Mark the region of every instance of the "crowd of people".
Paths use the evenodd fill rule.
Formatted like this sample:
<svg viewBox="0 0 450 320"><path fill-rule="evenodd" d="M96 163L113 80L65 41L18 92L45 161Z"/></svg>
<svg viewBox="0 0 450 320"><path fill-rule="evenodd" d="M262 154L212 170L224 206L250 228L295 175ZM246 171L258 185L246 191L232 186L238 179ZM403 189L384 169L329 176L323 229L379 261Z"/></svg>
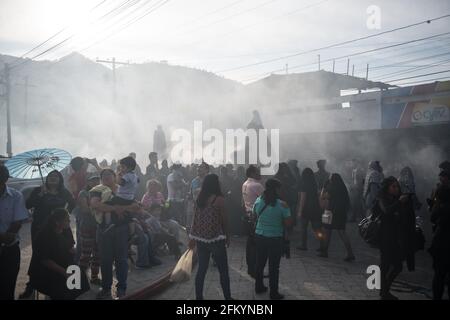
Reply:
<svg viewBox="0 0 450 320"><path fill-rule="evenodd" d="M94 286L100 286L97 299L112 299L113 269L117 280L116 296L120 298L126 296L129 259L138 268L149 268L162 263L159 255L173 255L177 260L180 256L181 231L186 230L189 237L188 247L196 252L199 261L195 282L196 299L203 299L203 288L210 258L214 260L220 274L220 281L225 299L232 299L228 267L227 250L232 235L247 236L246 251L247 272L255 281L255 292L260 295L270 290L270 299L283 299L283 294L279 292L279 265L282 257L290 258L295 231L299 231L299 242L294 247L298 250L308 250L308 230L309 224L315 237L319 257L327 258L334 229L346 248L345 262L350 263L356 259L346 228L347 222L358 222L366 216L380 217L379 240L381 279L381 299L397 299L390 290L405 261L409 270L414 270L414 255L421 247L416 221L417 212L422 206L416 193L413 171L406 166L394 176L385 177L380 161L371 161L366 171L361 161L353 160L351 173L343 175L326 171L326 160L317 160L317 171L307 167L301 171L296 160L280 163L274 176L262 177L258 165L240 166L226 165L215 167L204 162L185 166L178 164L169 165L167 160L159 161L157 152L150 152L148 165L144 172L136 162L136 154L132 153L118 161L107 162L79 157L72 158L69 169L62 174L56 170L48 174L43 185L34 189L26 200L20 192L6 185L9 175L7 167L0 165L0 299L14 299L16 282L20 264L19 231L22 223L32 216L31 231L32 256L28 271L29 281L19 298L28 298L36 290L54 299L74 299ZM432 285L434 298L441 299L449 278L450 262L449 189L450 162L446 161L440 165L439 183L427 201L433 230L433 237L429 251L433 260L434 276ZM82 288L70 291L66 285L67 267L74 264L79 265L83 275ZM267 263L269 271L269 289L264 284L264 270ZM69 213L75 217L76 226L74 235L70 226ZM137 248L134 259L132 247Z"/></svg>

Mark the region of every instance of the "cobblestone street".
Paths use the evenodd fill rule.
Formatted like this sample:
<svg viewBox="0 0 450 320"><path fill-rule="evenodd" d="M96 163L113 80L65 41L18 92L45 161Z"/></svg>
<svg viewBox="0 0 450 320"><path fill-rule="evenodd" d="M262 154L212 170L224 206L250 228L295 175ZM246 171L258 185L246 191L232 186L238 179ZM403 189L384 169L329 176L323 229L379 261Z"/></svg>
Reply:
<svg viewBox="0 0 450 320"><path fill-rule="evenodd" d="M348 224L348 230L356 256L356 261L351 263L342 261L345 256L344 247L337 234L333 234L329 252L329 258L318 258L316 250L318 243L309 234L309 251L300 251L294 248L299 244L294 237L291 246L291 259L282 258L280 269L280 292L284 294L287 299L334 299L338 300L363 299L379 299L378 290L369 290L366 286L367 275L366 270L368 266L378 263L378 251L367 246L358 235L356 223ZM401 299L415 300L420 299L429 299L432 275L431 260L426 252L422 251L416 255L416 269L414 273L406 271L406 265L398 279L399 283L405 285L396 285L393 293ZM247 275L245 259L245 238L232 238L232 240L228 253L228 259L230 267L231 289L234 298L240 300L269 299L269 294L255 295L254 290L254 280ZM194 268L192 277L190 281L174 285L153 299L195 299L194 282L196 272ZM205 282L204 295L205 299L223 299L217 268L211 262ZM268 286L268 279L264 280Z"/></svg>
<svg viewBox="0 0 450 320"><path fill-rule="evenodd" d="M369 265L378 264L378 251L365 244L360 237L355 223L348 223L347 229L356 257L356 261L350 263L342 261L345 256L344 247L337 234L333 233L329 251L329 258L318 257L316 250L318 243L310 231L308 241L309 251L300 251L296 249L298 242L298 231L294 231L294 237L291 243L291 259L282 258L280 269L280 292L284 294L287 299L304 299L347 300L358 299L369 300L378 299L378 290L367 290L366 281L368 276L365 271ZM408 272L405 265L393 292L401 299L415 300L420 299L429 299L431 295L431 284L432 276L431 259L426 251L421 251L416 254L416 272ZM228 260L230 268L231 289L234 298L240 300L264 300L269 298L268 294L254 295L254 280L248 276L245 258L245 237L233 237L228 252ZM176 262L172 256L159 257L163 260L163 265L146 270L137 270L130 264L128 282L128 294L147 286L173 268ZM186 282L173 284L161 293L150 298L168 300L195 300L194 281L197 269L194 267L191 279ZM28 279L27 270L30 259L31 247L29 240L29 230L30 224L25 224L21 231L21 242L22 252L21 267L16 288L16 297L22 292ZM219 280L219 273L211 261L205 283L204 294L205 299L217 300L223 298ZM92 286L91 291L83 295L79 299L94 299L99 287ZM268 278L264 283L268 286ZM44 298L41 294L40 299Z"/></svg>

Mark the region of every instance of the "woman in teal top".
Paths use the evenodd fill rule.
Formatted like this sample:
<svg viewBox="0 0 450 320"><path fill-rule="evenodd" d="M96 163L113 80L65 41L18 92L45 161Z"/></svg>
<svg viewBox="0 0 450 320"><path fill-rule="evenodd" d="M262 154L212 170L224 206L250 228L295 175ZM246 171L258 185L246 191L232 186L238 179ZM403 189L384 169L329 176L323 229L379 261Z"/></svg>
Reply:
<svg viewBox="0 0 450 320"><path fill-rule="evenodd" d="M278 291L279 269L280 262L283 250L283 234L284 228L290 226L292 223L290 210L288 206L285 202L281 201L279 195L281 187L281 181L272 178L267 180L264 193L255 201L253 211L257 217L255 233L256 249L256 275L255 292L259 294L267 291L267 287L264 286L263 279L263 272L268 259L269 263L269 276L270 298L276 300L285 298Z"/></svg>

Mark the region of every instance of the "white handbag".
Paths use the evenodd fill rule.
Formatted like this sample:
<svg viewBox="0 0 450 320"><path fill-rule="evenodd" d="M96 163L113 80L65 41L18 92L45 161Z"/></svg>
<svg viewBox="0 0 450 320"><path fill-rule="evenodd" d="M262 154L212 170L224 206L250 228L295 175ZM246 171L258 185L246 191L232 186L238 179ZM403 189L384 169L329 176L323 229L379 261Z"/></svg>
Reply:
<svg viewBox="0 0 450 320"><path fill-rule="evenodd" d="M170 282L181 282L189 280L191 276L192 270L193 251L189 248L180 258L172 272L170 278Z"/></svg>
<svg viewBox="0 0 450 320"><path fill-rule="evenodd" d="M326 209L322 215L322 224L331 225L332 223L333 214L332 211Z"/></svg>

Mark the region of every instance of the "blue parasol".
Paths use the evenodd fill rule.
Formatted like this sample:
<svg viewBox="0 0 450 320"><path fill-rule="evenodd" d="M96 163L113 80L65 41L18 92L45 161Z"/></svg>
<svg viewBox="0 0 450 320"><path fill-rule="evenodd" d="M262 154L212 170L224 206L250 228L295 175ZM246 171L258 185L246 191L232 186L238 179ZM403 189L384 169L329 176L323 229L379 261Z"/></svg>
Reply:
<svg viewBox="0 0 450 320"><path fill-rule="evenodd" d="M56 170L60 171L66 167L70 163L72 156L67 152L63 150L51 148L39 149L26 152L17 155L8 160L5 164L9 171L11 177L25 179L31 179L40 177L44 184L44 179L51 171Z"/></svg>

